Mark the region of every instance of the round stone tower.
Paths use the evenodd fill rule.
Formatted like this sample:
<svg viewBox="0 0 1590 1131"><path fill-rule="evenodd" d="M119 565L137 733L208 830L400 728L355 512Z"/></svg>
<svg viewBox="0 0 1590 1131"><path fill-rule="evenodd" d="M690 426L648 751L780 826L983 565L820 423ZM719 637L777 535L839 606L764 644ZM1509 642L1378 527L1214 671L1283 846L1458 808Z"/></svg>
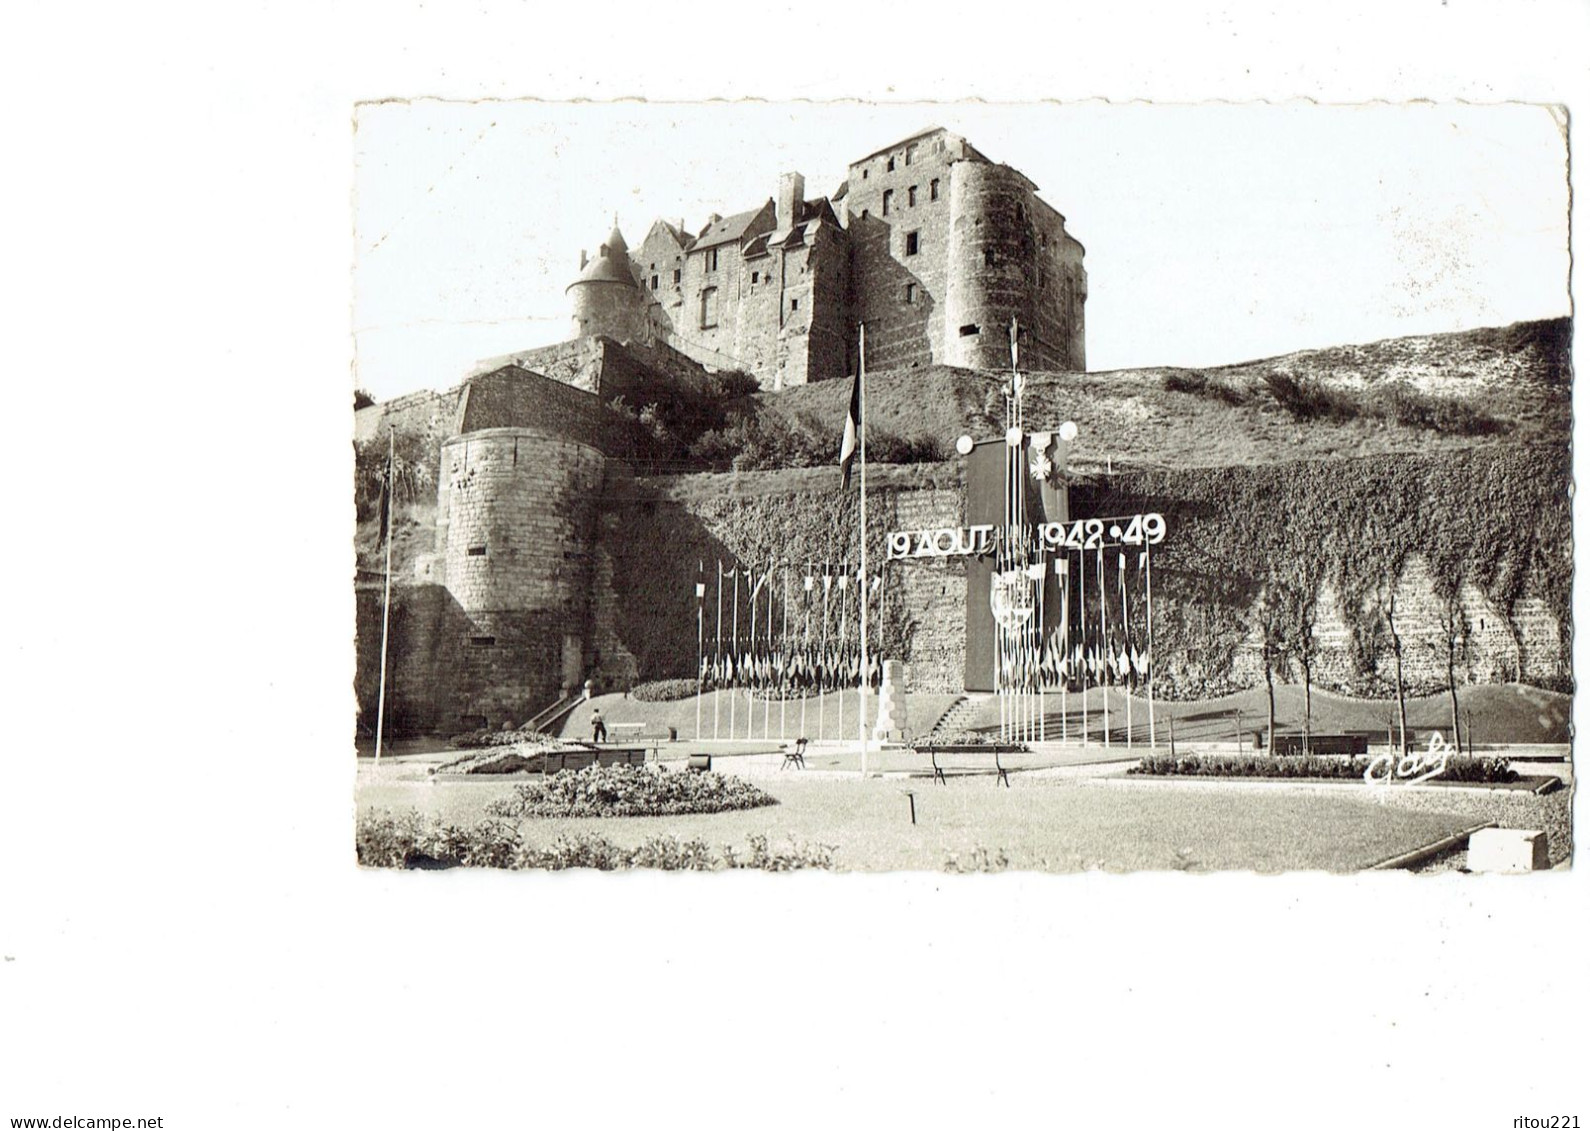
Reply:
<svg viewBox="0 0 1590 1131"><path fill-rule="evenodd" d="M502 427L467 433L446 441L441 448L437 542L457 631L446 634L448 695L459 717L449 721L458 727L520 725L556 699L562 689L579 686L586 677L592 625L592 555L597 503L603 479L604 457L593 447L528 428Z"/></svg>
<svg viewBox="0 0 1590 1131"><path fill-rule="evenodd" d="M1029 325L1034 291L1034 243L1029 213L1033 206L1031 182L1008 166L961 160L950 167L950 227L943 321L943 361L952 366L999 369L1010 367L1009 328L1013 317Z"/></svg>
<svg viewBox="0 0 1590 1131"><path fill-rule="evenodd" d="M599 248L596 256L587 261L582 251L580 277L565 290L572 298L575 337L602 335L624 342L642 340L647 337L647 318L645 296L636 282L626 243L616 224L608 238Z"/></svg>

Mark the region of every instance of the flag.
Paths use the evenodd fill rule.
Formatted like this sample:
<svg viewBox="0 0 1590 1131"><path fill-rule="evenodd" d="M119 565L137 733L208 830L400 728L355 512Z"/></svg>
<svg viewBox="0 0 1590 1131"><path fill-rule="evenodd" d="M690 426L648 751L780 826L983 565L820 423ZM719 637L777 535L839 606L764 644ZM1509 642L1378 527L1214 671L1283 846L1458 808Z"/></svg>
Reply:
<svg viewBox="0 0 1590 1131"><path fill-rule="evenodd" d="M861 419L861 374L859 369L854 381L840 451L840 466L842 473L842 489L848 489L852 466L858 449L862 424Z"/></svg>

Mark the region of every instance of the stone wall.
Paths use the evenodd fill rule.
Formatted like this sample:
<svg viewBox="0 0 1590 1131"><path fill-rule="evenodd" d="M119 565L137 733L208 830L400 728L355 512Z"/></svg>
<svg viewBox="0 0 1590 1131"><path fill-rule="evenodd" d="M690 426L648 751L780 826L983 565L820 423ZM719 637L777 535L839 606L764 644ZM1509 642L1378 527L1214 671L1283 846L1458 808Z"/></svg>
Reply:
<svg viewBox="0 0 1590 1131"><path fill-rule="evenodd" d="M856 318L867 325L868 366L874 368L901 368L941 361L951 213L950 192L952 164L964 159L964 142L941 132L878 154L849 166L845 204L851 236ZM908 254L908 237L914 234L916 250Z"/></svg>
<svg viewBox="0 0 1590 1131"><path fill-rule="evenodd" d="M1029 180L1008 166L961 162L951 168L951 215L944 313L944 362L962 367L998 369L1010 365L1009 328L1014 317L1021 327L1021 364L1030 369L1061 370L1085 368L1079 306L1084 290L1080 245L1066 235L1062 216L1037 198Z"/></svg>
<svg viewBox="0 0 1590 1131"><path fill-rule="evenodd" d="M523 428L497 428L460 436L443 444L438 498L437 547L445 569L445 587L468 623L456 641L450 710L460 715L484 716L490 726L507 719L517 725L555 698L571 673L585 670L585 657L566 654L592 637L591 595L595 539L594 519L601 495L605 460L596 448Z"/></svg>
<svg viewBox="0 0 1590 1131"><path fill-rule="evenodd" d="M1376 582L1394 592L1408 692L1426 694L1446 685L1442 593L1455 587L1464 641L1458 666L1461 682L1519 681L1557 690L1572 685L1566 591L1571 572L1566 505L1566 463L1559 457L1482 451L1454 456L1123 475L1080 485L1072 499L1074 517L1161 511L1171 528L1152 565L1160 695L1195 699L1263 684L1263 669L1254 609L1272 561L1326 561L1317 540L1367 547L1342 559L1356 564L1334 581L1327 570L1316 598L1314 685L1344 694L1376 698L1391 694L1393 658L1389 639L1365 604ZM613 606L612 622L641 679L689 675L695 656L693 587L701 561L710 584L717 564L787 561L798 577L808 561L855 559L856 492L840 496L832 469L646 479L614 499L603 542L612 559L611 585L599 587L596 602ZM954 558L893 563L887 567L887 654L906 659L914 691L960 691L964 662L965 564ZM960 526L966 510L959 462L869 469L869 556L881 562L884 531ZM1472 500L1517 490L1503 513L1525 513L1522 521L1490 529L1479 515L1470 527L1476 538L1517 542L1513 550L1488 566L1482 556L1456 562L1437 553L1388 552L1394 541L1416 547L1446 515L1472 509ZM1390 520L1401 534L1385 536L1360 520L1371 498L1401 489L1403 496ZM1312 483L1311 522L1281 495L1288 481ZM1112 555L1105 570L1115 624L1116 564ZM1090 608L1097 610L1096 559L1089 555ZM1141 618L1139 579L1133 578L1134 618Z"/></svg>

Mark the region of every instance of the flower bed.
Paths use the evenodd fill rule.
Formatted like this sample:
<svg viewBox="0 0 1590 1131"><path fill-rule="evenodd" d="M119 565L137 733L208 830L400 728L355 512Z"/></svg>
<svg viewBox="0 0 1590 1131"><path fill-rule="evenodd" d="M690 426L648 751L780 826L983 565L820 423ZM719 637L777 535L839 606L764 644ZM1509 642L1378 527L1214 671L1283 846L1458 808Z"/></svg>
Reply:
<svg viewBox="0 0 1590 1131"><path fill-rule="evenodd" d="M784 850L770 849L766 836L750 836L744 853L727 844L718 850L699 838L683 840L670 836L653 836L631 850L593 833L562 836L546 848L523 843L513 822L487 819L470 828L444 824L410 809L401 815L385 810L361 816L356 830L357 862L368 867L437 868L461 866L559 870L584 867L607 871L634 868L707 871L730 869L777 871L835 867L832 846L792 843Z"/></svg>
<svg viewBox="0 0 1590 1131"><path fill-rule="evenodd" d="M504 774L525 771L541 771L546 752L592 749L588 745L569 741L536 732L517 731L483 732L454 736L450 743L456 747L472 748L477 751L436 766L433 772L480 774Z"/></svg>
<svg viewBox="0 0 1590 1131"><path fill-rule="evenodd" d="M1146 758L1126 772L1140 775L1333 780L1363 779L1373 758L1316 755L1296 756L1232 755L1159 755ZM1448 782L1504 784L1520 780L1505 757L1452 756L1443 773L1429 780Z"/></svg>
<svg viewBox="0 0 1590 1131"><path fill-rule="evenodd" d="M517 785L513 796L497 799L486 808L493 817L512 819L531 817L624 817L713 813L754 808L775 804L774 798L740 778L713 773L671 772L656 764L645 767L625 765L595 766Z"/></svg>
<svg viewBox="0 0 1590 1131"><path fill-rule="evenodd" d="M693 679L667 679L637 684L630 692L632 699L643 702L666 702L682 700L696 696L699 684Z"/></svg>

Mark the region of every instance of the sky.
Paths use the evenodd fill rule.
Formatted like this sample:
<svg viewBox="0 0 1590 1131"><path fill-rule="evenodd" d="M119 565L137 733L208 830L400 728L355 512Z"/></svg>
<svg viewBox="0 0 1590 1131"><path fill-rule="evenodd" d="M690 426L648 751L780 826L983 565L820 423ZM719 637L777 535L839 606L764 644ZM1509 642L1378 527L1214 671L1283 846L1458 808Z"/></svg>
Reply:
<svg viewBox="0 0 1590 1131"><path fill-rule="evenodd" d="M1513 104L1128 104L487 102L400 101L363 105L356 114L353 254L356 381L378 399L456 384L479 359L570 337L568 297L582 248L593 252L616 218L632 246L659 217L700 229L709 215L755 208L774 193L780 172L802 171L810 198L835 192L849 163L929 125L943 125L1032 179L1087 250L1087 363L1092 371L1153 365L1208 366L1336 344L1495 325L1569 313L1567 149L1559 120L1547 107Z"/></svg>

